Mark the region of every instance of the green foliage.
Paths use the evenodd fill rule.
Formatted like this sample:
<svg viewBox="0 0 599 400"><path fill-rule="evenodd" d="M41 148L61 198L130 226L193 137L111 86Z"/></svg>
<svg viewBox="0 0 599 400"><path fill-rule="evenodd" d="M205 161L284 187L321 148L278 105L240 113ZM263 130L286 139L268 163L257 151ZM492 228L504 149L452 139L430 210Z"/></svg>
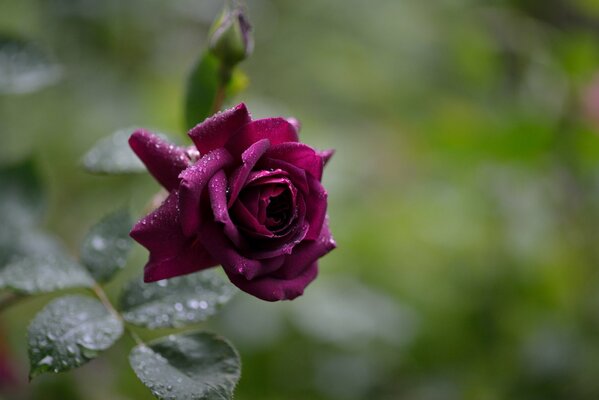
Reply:
<svg viewBox="0 0 599 400"><path fill-rule="evenodd" d="M189 76L186 87L185 104L185 128L189 129L201 122L212 114L213 114L218 95L221 69L221 65L217 58L207 51L199 59Z"/></svg>
<svg viewBox="0 0 599 400"><path fill-rule="evenodd" d="M215 400L232 399L234 389L240 377L240 360L238 355L231 345L223 339L213 334L198 332L170 336L153 342L147 345L140 345L133 349L130 356L130 362L138 377L152 392L157 398L167 400Z"/></svg>
<svg viewBox="0 0 599 400"><path fill-rule="evenodd" d="M81 287L89 287L93 286L94 282L90 275L81 265L62 254L58 253L56 254L41 254L18 257L0 270L0 289L8 288L24 294L30 294L48 293L59 290Z"/></svg>
<svg viewBox="0 0 599 400"><path fill-rule="evenodd" d="M0 219L2 223L1 229L26 229L38 223L41 219L47 202L42 183L37 171L36 163L31 159L26 159L18 163L11 165L3 166L0 170Z"/></svg>
<svg viewBox="0 0 599 400"><path fill-rule="evenodd" d="M237 290L214 270L207 270L193 274L152 283L144 283L141 278L130 282L121 295L120 304L124 319L132 324L152 329L172 327L180 327L200 322L205 320L219 311L222 306L228 302Z"/></svg>
<svg viewBox="0 0 599 400"><path fill-rule="evenodd" d="M25 40L4 34L0 34L0 94L20 94L32 92L43 88L58 81L62 74L61 68L57 66L43 50L36 45Z"/></svg>
<svg viewBox="0 0 599 400"><path fill-rule="evenodd" d="M31 378L46 372L63 372L80 366L97 356L100 352L109 348L123 334L123 326L122 321L108 310L97 300L82 296L67 296L56 299L46 306L33 320L28 331L29 352L31 369L30 374Z"/></svg>
<svg viewBox="0 0 599 400"><path fill-rule="evenodd" d="M95 280L99 282L107 282L121 269L125 266L127 257L134 241L128 236L133 222L128 209L122 209L108 215L90 229L82 244L80 257L82 263L89 271Z"/></svg>

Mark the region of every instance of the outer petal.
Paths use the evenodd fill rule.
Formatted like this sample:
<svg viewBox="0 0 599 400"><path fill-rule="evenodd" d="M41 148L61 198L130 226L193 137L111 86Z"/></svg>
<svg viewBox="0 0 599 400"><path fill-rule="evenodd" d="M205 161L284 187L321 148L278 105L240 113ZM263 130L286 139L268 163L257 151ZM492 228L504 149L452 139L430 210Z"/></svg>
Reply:
<svg viewBox="0 0 599 400"><path fill-rule="evenodd" d="M297 132L294 126L289 123L285 118L268 118L254 121L246 125L233 136L229 140L225 145L234 157L240 156L245 150L258 141L264 139L269 139L271 145L275 145L287 142L298 142L298 137Z"/></svg>
<svg viewBox="0 0 599 400"><path fill-rule="evenodd" d="M318 151L317 152L317 153L323 160L325 166L326 166L332 157L334 155L335 151L334 149L326 149L328 150Z"/></svg>
<svg viewBox="0 0 599 400"><path fill-rule="evenodd" d="M323 225L318 239L314 241L304 241L293 249L292 254L286 257L284 265L272 275L280 279L292 279L301 274L310 265L334 249L336 244L332 236L327 221Z"/></svg>
<svg viewBox="0 0 599 400"><path fill-rule="evenodd" d="M177 207L179 195L177 191L173 191L159 208L143 218L136 224L130 234L133 238L149 250L150 257L145 269L145 281L149 282L190 273L216 265L204 248L197 240L185 238L181 231Z"/></svg>
<svg viewBox="0 0 599 400"><path fill-rule="evenodd" d="M246 150L242 154L242 166L237 169L233 174L231 178L231 184L230 182L231 191L228 204L229 208L233 204L252 170L258 161L271 145L268 139L262 139L253 144Z"/></svg>
<svg viewBox="0 0 599 400"><path fill-rule="evenodd" d="M213 150L224 146L227 141L242 127L252 121L244 103L241 103L235 107L216 114L197 125L189 131L189 135L201 154L205 154Z"/></svg>
<svg viewBox="0 0 599 400"><path fill-rule="evenodd" d="M177 187L178 183L178 176L182 170L188 167L190 163L186 153L185 149L171 144L163 140L159 137L145 130L141 129L134 132L129 139L130 146L136 154L146 166L148 170L155 178L159 183L169 191Z"/></svg>
<svg viewBox="0 0 599 400"><path fill-rule="evenodd" d="M273 146L266 152L265 156L274 159L282 160L298 167L306 171L320 181L322 177L323 167L323 159L317 154L315 150L305 144L294 142L288 142Z"/></svg>
<svg viewBox="0 0 599 400"><path fill-rule="evenodd" d="M232 160L230 154L224 149L217 149L202 157L197 163L183 171L180 175L181 182L179 188L180 192L179 203L181 215L181 225L183 232L186 236L192 236L196 234L200 223L200 201L203 192L209 181L216 172L229 164Z"/></svg>
<svg viewBox="0 0 599 400"><path fill-rule="evenodd" d="M225 270L231 281L234 284L242 290L263 300L272 302L283 300L291 300L303 294L304 290L310 282L314 280L318 273L318 267L316 262L307 267L302 273L291 280L279 279L271 277L270 276L252 280L247 280L238 275L232 274Z"/></svg>
<svg viewBox="0 0 599 400"><path fill-rule="evenodd" d="M316 240L319 236L325 219L327 206L327 192L315 178L308 176L308 182L310 191L309 195L305 197L308 212L307 213L307 222L311 225L306 237L307 240Z"/></svg>

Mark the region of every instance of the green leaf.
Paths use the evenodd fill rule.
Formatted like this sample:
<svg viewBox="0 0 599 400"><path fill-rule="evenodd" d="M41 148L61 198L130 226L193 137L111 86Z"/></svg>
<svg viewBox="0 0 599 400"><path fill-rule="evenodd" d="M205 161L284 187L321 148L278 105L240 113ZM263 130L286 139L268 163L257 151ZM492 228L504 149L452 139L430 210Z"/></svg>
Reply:
<svg viewBox="0 0 599 400"><path fill-rule="evenodd" d="M129 236L129 232L133 223L131 216L127 209L121 209L104 217L101 221L92 227L82 243L80 260L97 282L107 282L121 269L125 266L126 262L127 256L132 246L132 241Z"/></svg>
<svg viewBox="0 0 599 400"><path fill-rule="evenodd" d="M218 91L220 80L220 63L217 58L208 52L205 52L194 67L188 79L185 98L185 123L186 129L190 129L211 115L214 110L214 106Z"/></svg>
<svg viewBox="0 0 599 400"><path fill-rule="evenodd" d="M42 182L38 174L34 161L31 159L25 159L27 160L11 165L0 167L0 217L2 228L6 230L28 228L38 223L43 215L46 204L46 199Z"/></svg>
<svg viewBox="0 0 599 400"><path fill-rule="evenodd" d="M0 270L0 289L11 289L26 294L47 293L64 289L80 287L93 287L94 281L85 268L60 253L53 254L37 254L21 257L17 257Z"/></svg>
<svg viewBox="0 0 599 400"><path fill-rule="evenodd" d="M85 154L82 161L84 167L88 172L100 174L124 174L141 173L145 171L145 167L130 148L128 142L130 136L137 128L125 128L117 131L111 135L102 139L94 145L94 147Z"/></svg>
<svg viewBox="0 0 599 400"><path fill-rule="evenodd" d="M99 301L89 297L76 295L58 298L49 304L40 312L35 317L28 329L28 338L31 378L46 372L63 372L80 366L97 356L99 352L108 349L123 334L123 325L121 320L110 312Z"/></svg>
<svg viewBox="0 0 599 400"><path fill-rule="evenodd" d="M18 94L29 93L41 89L58 81L62 75L61 68L52 61L48 55L37 46L30 42L17 38L4 35L0 35L0 94Z"/></svg>
<svg viewBox="0 0 599 400"><path fill-rule="evenodd" d="M144 283L141 278L131 282L122 293L120 300L120 304L125 320L133 324L153 329L171 327L180 327L200 322L217 313L224 304L228 302L236 291L230 283L222 278L213 269L153 283Z"/></svg>
<svg viewBox="0 0 599 400"><path fill-rule="evenodd" d="M36 254L41 255L55 253L63 251L61 245L52 237L40 231L33 229L22 231L18 229L12 228L7 225L0 225L0 271L10 262L15 260L19 257L35 255Z"/></svg>
<svg viewBox="0 0 599 400"><path fill-rule="evenodd" d="M236 385L240 377L240 360L236 351L226 340L209 333L198 332L188 334L174 335L154 341L148 345L141 345L134 348L130 355L130 364L139 378L152 392L159 399L194 400L216 400L231 399Z"/></svg>

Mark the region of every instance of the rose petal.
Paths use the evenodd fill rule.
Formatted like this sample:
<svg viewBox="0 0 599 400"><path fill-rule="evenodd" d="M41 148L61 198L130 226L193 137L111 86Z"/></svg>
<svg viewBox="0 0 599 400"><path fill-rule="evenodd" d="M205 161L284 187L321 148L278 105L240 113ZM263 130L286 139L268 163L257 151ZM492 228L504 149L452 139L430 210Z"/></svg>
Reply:
<svg viewBox="0 0 599 400"><path fill-rule="evenodd" d="M273 146L266 152L265 156L274 159L282 160L298 167L299 168L304 170L320 181L322 177L323 167L323 159L319 156L317 154L315 150L305 144L289 142Z"/></svg>
<svg viewBox="0 0 599 400"><path fill-rule="evenodd" d="M286 175L289 175L291 182L301 191L305 193L309 193L309 187L307 181L307 175L305 171L287 162L280 160L275 160L268 158L263 157L258 164L259 168L263 168L267 170L271 169L284 171Z"/></svg>
<svg viewBox="0 0 599 400"><path fill-rule="evenodd" d="M179 182L178 177L181 171L189 166L189 158L187 157L185 149L171 144L163 140L159 137L145 130L141 129L134 132L129 139L129 144L132 149L145 165L152 176L164 187L169 191L177 187Z"/></svg>
<svg viewBox="0 0 599 400"><path fill-rule="evenodd" d="M231 155L224 149L217 149L203 156L197 163L183 171L180 175L181 182L179 188L180 194L179 199L179 203L181 215L181 224L183 232L186 236L193 236L197 231L200 224L200 200L205 187L216 172L232 162Z"/></svg>
<svg viewBox="0 0 599 400"><path fill-rule="evenodd" d="M305 289L316 277L318 273L318 267L316 262L305 269L302 273L291 280L279 279L271 277L264 277L252 280L247 280L240 276L235 274L231 274L225 270L232 283L242 290L263 300L272 302L283 300L291 300L303 294Z"/></svg>
<svg viewBox="0 0 599 400"><path fill-rule="evenodd" d="M262 237L271 238L275 235L267 229L264 225L260 223L256 217L256 213L252 214L252 213L246 206L243 201L237 201L233 206L231 210L238 222L239 227L249 234L256 237Z"/></svg>
<svg viewBox="0 0 599 400"><path fill-rule="evenodd" d="M197 125L189 131L189 135L201 154L205 154L215 149L223 147L228 140L232 136L242 127L252 121L244 103L241 103L235 107L216 114Z"/></svg>
<svg viewBox="0 0 599 400"><path fill-rule="evenodd" d="M226 192L227 186L227 181L224 171L220 170L212 177L209 183L209 192L212 210L213 210L215 221L223 224L224 232L229 239L238 247L244 247L244 240L236 226L231 220L227 206L227 196Z"/></svg>
<svg viewBox="0 0 599 400"><path fill-rule="evenodd" d="M140 220L134 227L130 233L131 237L149 250L150 254L149 260L145 268L145 281L149 282L181 275L201 270L217 264L209 255L201 244L196 240L186 238L181 231L177 207L179 194L176 190L171 193L160 207Z"/></svg>
<svg viewBox="0 0 599 400"><path fill-rule="evenodd" d="M327 192L315 178L308 176L308 182L310 190L309 194L304 197L306 202L307 210L307 221L310 226L310 229L306 236L306 240L314 240L318 238L321 231L326 214L327 206Z"/></svg>
<svg viewBox="0 0 599 400"><path fill-rule="evenodd" d="M229 139L225 146L231 153L234 157L238 157L248 148L253 144L263 139L269 139L271 146L287 142L298 142L298 137L297 132L293 126L288 121L283 118L267 118L253 121L245 125L233 136Z"/></svg>
<svg viewBox="0 0 599 400"><path fill-rule="evenodd" d="M290 117L286 119L295 129L297 133L299 133L301 129L301 125L300 121L293 117Z"/></svg>
<svg viewBox="0 0 599 400"><path fill-rule="evenodd" d="M294 248L293 252L285 258L285 261L282 267L273 275L280 279L293 279L297 276L303 273L304 269L335 248L336 244L332 236L327 222L325 222L317 240L311 241L305 240Z"/></svg>
<svg viewBox="0 0 599 400"><path fill-rule="evenodd" d="M334 149L326 149L328 150L319 151L315 152L323 159L324 166L326 166L333 155L334 155L335 151Z"/></svg>
<svg viewBox="0 0 599 400"><path fill-rule="evenodd" d="M285 257L277 257L261 261L249 259L241 255L238 250L224 235L221 229L212 221L204 221L201 227L199 236L206 249L213 258L220 263L228 274L236 275L240 275L247 279L253 279L260 276L274 272L282 265Z"/></svg>
<svg viewBox="0 0 599 400"><path fill-rule="evenodd" d="M228 204L230 208L237 198L248 177L248 176L258 161L271 145L268 139L262 139L253 144L246 150L242 153L242 166L239 168L232 174L230 187L231 187L230 197Z"/></svg>

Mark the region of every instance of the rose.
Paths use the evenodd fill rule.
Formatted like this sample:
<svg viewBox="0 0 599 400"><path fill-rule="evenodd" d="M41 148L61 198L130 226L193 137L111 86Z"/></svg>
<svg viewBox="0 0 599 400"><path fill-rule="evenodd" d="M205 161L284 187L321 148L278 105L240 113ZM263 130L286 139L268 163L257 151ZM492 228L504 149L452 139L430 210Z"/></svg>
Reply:
<svg viewBox="0 0 599 400"><path fill-rule="evenodd" d="M333 151L318 152L306 145L298 142L299 123L295 119L271 118L252 121L244 103L213 116L190 130L189 135L196 146L187 149L171 145L145 130L135 131L128 142L151 173L170 193L161 206L138 222L131 232L131 236L150 251L149 260L145 268L145 282L151 282L190 273L221 264L231 282L242 290L267 301L292 299L302 294L306 286L315 279L318 272L317 260L335 247L326 218L327 194L321 184L323 168Z"/></svg>

